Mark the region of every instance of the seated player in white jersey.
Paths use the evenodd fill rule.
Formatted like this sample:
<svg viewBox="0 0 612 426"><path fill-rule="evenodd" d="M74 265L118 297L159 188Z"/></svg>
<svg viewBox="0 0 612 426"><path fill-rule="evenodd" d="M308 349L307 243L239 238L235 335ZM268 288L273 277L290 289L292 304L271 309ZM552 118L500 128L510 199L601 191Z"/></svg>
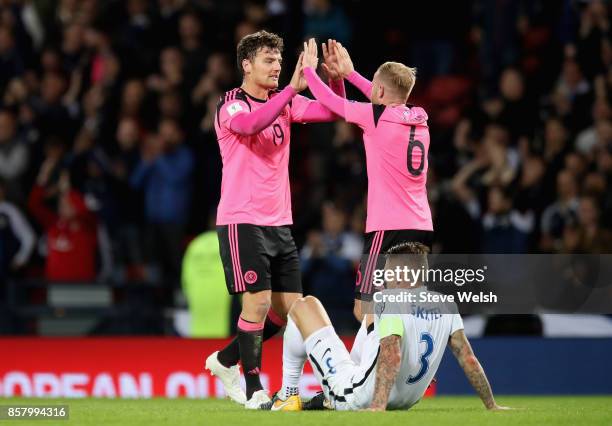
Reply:
<svg viewBox="0 0 612 426"><path fill-rule="evenodd" d="M292 395L297 387L305 361L309 359L316 376L323 389L327 407L339 410L367 410L407 409L420 401L434 376L442 359L446 345L450 347L466 376L488 410L502 410L508 408L497 405L487 378L464 333L462 320L459 314L422 315L416 314L369 314L365 317L350 354L336 333L321 303L311 295L297 300L291 308L284 338L283 355L283 386L270 403L262 404L261 408L276 411L297 411L303 407L298 395ZM419 243L409 242L392 247L388 252L385 269L393 269L397 266L419 269L427 267L427 247ZM414 283L387 281L387 289L414 288Z"/></svg>

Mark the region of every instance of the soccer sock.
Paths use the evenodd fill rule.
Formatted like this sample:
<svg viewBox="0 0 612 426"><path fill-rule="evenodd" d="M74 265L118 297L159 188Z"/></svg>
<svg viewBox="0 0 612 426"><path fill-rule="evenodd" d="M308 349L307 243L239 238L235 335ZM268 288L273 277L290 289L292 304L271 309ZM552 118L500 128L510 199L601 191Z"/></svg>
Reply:
<svg viewBox="0 0 612 426"><path fill-rule="evenodd" d="M238 338L239 337L235 337L226 347L219 351L218 356L218 361L224 366L228 368L233 366L237 364L240 359L239 345Z"/></svg>
<svg viewBox="0 0 612 426"><path fill-rule="evenodd" d="M219 362L224 366L228 368L237 364L240 359L240 355L238 337L235 337L226 347L219 351L218 358ZM265 341L277 334L286 323L282 318L271 309L270 309L266 318L263 331L263 341Z"/></svg>
<svg viewBox="0 0 612 426"><path fill-rule="evenodd" d="M251 398L254 392L263 389L259 375L261 366L263 335L264 323L255 323L239 318L237 338L239 345L240 360L242 364L246 385L246 394L247 400Z"/></svg>
<svg viewBox="0 0 612 426"><path fill-rule="evenodd" d="M268 314L266 318L265 323L263 335L263 340L265 341L277 334L288 322L284 320L273 310L269 308Z"/></svg>
<svg viewBox="0 0 612 426"><path fill-rule="evenodd" d="M293 395L299 395L299 381L307 355L304 346L304 342L300 332L293 320L289 316L283 338L283 372L282 387L279 395L282 399L286 399Z"/></svg>

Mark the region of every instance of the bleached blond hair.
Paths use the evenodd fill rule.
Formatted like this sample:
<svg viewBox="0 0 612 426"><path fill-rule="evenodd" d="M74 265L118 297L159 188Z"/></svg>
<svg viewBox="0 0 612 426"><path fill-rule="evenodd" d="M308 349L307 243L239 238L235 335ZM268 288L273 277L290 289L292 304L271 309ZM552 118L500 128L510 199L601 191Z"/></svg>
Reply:
<svg viewBox="0 0 612 426"><path fill-rule="evenodd" d="M399 62L386 62L380 66L377 71L381 80L400 96L409 96L415 84L417 69L413 67L409 67Z"/></svg>

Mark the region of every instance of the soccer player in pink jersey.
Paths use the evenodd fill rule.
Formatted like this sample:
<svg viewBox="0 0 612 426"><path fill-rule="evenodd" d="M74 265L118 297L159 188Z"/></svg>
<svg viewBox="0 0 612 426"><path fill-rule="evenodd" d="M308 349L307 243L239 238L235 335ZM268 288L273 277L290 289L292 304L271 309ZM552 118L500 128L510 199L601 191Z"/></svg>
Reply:
<svg viewBox="0 0 612 426"><path fill-rule="evenodd" d="M318 62L316 42L312 39L305 43L302 62L304 76L313 95L324 105L348 122L356 124L362 129L367 161L368 187L366 231L364 253L368 255L362 261L358 272L356 290L355 315L360 321L365 311L362 301L370 301L375 288L373 284L373 270L383 268L384 262L379 256L392 246L405 242L418 242L430 247L433 239L433 226L426 188L428 164L428 152L430 140L427 122L428 117L423 108L406 104L416 80L416 70L396 62L387 62L379 66L371 82L355 71L348 52L341 44L334 41L328 42L327 50L332 49L334 60L323 65L324 69L332 69L357 87L371 102L355 102L336 95L323 84L315 72Z"/></svg>
<svg viewBox="0 0 612 426"><path fill-rule="evenodd" d="M223 163L221 197L217 213L217 228L227 287L230 294L242 294L242 306L236 338L223 349L212 354L206 359L206 368L223 382L226 392L234 401L245 404L245 408L254 409L271 400L262 386L259 375L263 341L274 335L285 325L287 313L293 302L302 295L302 288L297 250L289 227L292 223L291 201L288 169L291 122L299 123L332 121L339 118L320 103L296 94L307 87L302 75L301 56L288 86L278 91L278 82L281 69L283 41L278 35L261 31L244 37L237 46L237 63L243 74L243 82L240 87L227 92L218 103L215 119L215 127ZM335 93L344 96L344 82L339 75L330 73L330 83ZM242 363L246 384L246 396L240 387L238 361ZM289 393L297 393L297 389L290 389Z"/></svg>

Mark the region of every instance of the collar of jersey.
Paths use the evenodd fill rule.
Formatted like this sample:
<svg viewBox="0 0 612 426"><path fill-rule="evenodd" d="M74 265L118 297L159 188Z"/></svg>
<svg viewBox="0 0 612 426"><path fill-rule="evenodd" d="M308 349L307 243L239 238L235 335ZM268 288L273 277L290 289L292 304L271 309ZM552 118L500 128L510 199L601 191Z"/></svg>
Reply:
<svg viewBox="0 0 612 426"><path fill-rule="evenodd" d="M264 99L257 98L253 96L248 93L243 89L241 89L244 94L249 98L254 101L260 103L264 103L268 101Z"/></svg>

